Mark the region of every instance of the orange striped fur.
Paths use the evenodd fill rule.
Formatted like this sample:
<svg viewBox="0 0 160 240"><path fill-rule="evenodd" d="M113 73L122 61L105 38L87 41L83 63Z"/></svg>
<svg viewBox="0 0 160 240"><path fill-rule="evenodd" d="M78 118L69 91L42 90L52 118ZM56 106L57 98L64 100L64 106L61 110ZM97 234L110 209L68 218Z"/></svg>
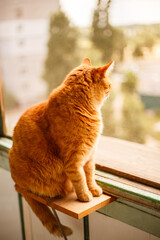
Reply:
<svg viewBox="0 0 160 240"><path fill-rule="evenodd" d="M102 189L97 185L94 179L94 171L95 167L94 160L94 154L98 138L102 129L100 108L105 98L110 93L111 85L106 74L111 64L110 63L102 67L93 67L87 57L81 65L71 71L66 77L62 84L57 88L53 90L48 100L30 108L21 116L14 130L13 139L13 145L9 153L9 158L12 177L16 184L17 191L22 192L22 194L35 213L50 232L59 236L61 235L59 228L54 217L48 208L32 199L27 196L27 191L30 191L41 196L54 197L59 195L63 196L74 189L80 201L90 201L94 196L98 196L102 193ZM66 235L71 234L71 230L65 226Z"/></svg>

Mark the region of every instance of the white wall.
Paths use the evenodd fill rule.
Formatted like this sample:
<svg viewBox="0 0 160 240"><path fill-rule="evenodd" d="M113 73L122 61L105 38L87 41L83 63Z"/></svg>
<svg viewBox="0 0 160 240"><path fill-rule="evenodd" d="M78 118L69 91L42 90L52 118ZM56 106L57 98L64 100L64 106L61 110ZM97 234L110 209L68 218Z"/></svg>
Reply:
<svg viewBox="0 0 160 240"><path fill-rule="evenodd" d="M90 240L160 240L160 238L158 238L150 234L129 225L104 215L97 212L96 212L89 215L90 236ZM58 240L59 238L54 237L50 234L48 232L42 225L38 219L33 213L26 203L24 203L29 215L31 225L28 225L29 228L32 229L32 240L41 240L45 239L47 240L51 240L53 239ZM73 235L69 237L68 236L68 240L83 240L84 238L83 225L83 221L82 219L78 220L57 211L58 214L62 223L65 225L69 226L73 231ZM29 235L26 240L30 239Z"/></svg>
<svg viewBox="0 0 160 240"><path fill-rule="evenodd" d="M91 214L89 219L90 221L90 240L159 240L160 238L158 238L154 236L136 228L124 223L106 216L102 214L96 212L92 214Z"/></svg>
<svg viewBox="0 0 160 240"><path fill-rule="evenodd" d="M21 230L19 214L17 194L14 189L14 184L11 178L10 173L4 170L0 169L1 182L0 183L0 190L1 194L0 199L0 239L5 240L21 240ZM154 236L136 228L119 221L111 218L96 212L89 215L90 235L90 240L160 240L160 239ZM32 211L24 199L23 203L25 211L26 240L53 240L51 239L59 240L59 238L56 238L49 233L43 226L42 224ZM73 235L67 238L69 240L84 240L83 225L83 219L78 220L59 212L58 212L61 222L65 225L69 226L73 231Z"/></svg>
<svg viewBox="0 0 160 240"><path fill-rule="evenodd" d="M19 212L18 199L16 191L14 189L14 183L12 180L9 172L0 168L0 240L21 240L21 225L19 215L20 217Z"/></svg>

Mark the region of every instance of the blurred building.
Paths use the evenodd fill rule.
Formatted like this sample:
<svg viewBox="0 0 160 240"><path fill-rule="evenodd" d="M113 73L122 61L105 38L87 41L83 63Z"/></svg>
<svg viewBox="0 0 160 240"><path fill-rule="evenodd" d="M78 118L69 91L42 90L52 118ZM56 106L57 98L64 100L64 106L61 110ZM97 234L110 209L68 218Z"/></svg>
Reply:
<svg viewBox="0 0 160 240"><path fill-rule="evenodd" d="M48 38L49 20L50 14L58 10L59 6L59 0L0 0L0 70L2 78L2 81L8 91L14 95L15 95L19 103L25 104L26 103L35 101L45 94L46 90L46 86L42 79L43 67L44 61L46 54L46 46Z"/></svg>

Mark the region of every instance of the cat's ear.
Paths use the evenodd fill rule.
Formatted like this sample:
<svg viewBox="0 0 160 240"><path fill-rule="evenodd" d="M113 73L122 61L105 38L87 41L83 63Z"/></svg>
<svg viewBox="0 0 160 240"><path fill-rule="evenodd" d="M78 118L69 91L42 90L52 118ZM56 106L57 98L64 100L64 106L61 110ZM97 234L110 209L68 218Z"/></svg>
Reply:
<svg viewBox="0 0 160 240"><path fill-rule="evenodd" d="M80 64L85 65L83 64L91 66L91 62L89 58L85 58L82 62L82 63Z"/></svg>
<svg viewBox="0 0 160 240"><path fill-rule="evenodd" d="M99 73L100 73L105 76L109 74L113 69L114 65L114 61L111 61L111 62L103 66L98 68Z"/></svg>

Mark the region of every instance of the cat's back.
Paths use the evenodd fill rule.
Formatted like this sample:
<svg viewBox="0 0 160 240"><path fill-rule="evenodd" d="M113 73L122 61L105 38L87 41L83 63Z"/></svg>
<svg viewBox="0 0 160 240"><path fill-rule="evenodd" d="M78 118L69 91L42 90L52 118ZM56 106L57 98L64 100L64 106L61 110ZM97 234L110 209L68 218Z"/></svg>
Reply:
<svg viewBox="0 0 160 240"><path fill-rule="evenodd" d="M12 151L14 147L14 150L27 151L31 148L31 144L32 146L36 143L41 145L44 144L44 129L46 128L47 122L45 118L45 111L47 103L48 102L43 102L43 103L33 106L26 110L20 118L16 125L14 129L13 136L13 144Z"/></svg>

